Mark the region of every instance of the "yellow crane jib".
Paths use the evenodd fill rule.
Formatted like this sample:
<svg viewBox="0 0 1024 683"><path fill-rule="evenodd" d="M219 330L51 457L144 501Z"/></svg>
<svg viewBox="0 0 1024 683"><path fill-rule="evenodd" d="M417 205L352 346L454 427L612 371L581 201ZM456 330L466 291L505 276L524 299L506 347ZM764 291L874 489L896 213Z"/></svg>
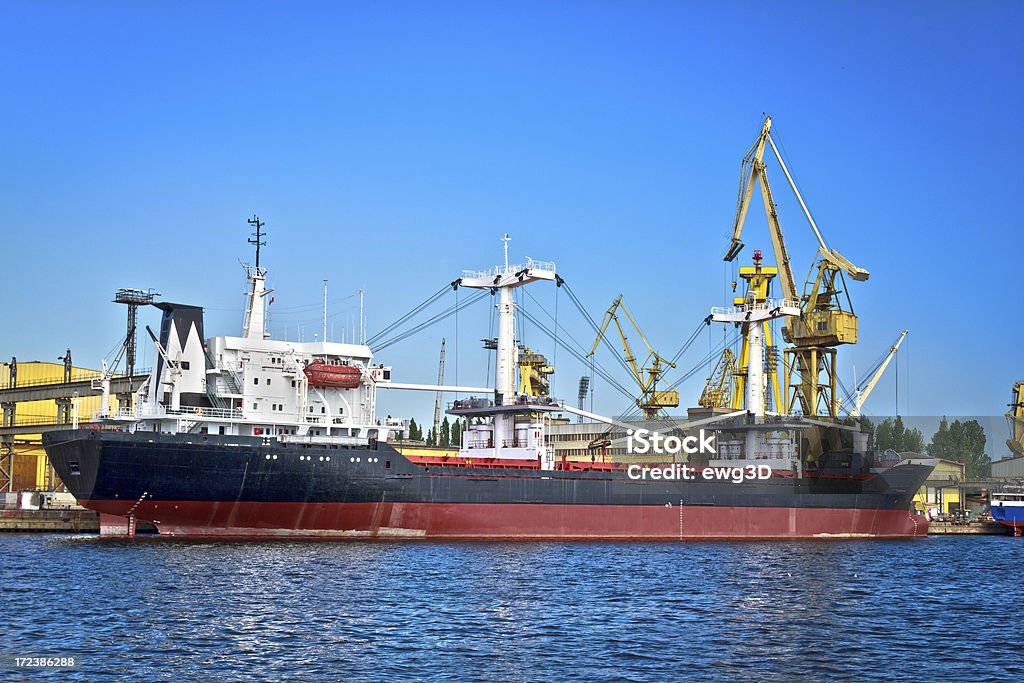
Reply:
<svg viewBox="0 0 1024 683"><path fill-rule="evenodd" d="M733 401L737 359L732 349L726 348L719 357L713 370L707 381L698 403L699 406L706 408L729 408Z"/></svg>
<svg viewBox="0 0 1024 683"><path fill-rule="evenodd" d="M901 344L909 331L903 330L898 338L890 348L889 352L867 384L863 391L858 391L854 407L850 413L850 417L859 417L862 406L869 396L886 369L890 362L897 352Z"/></svg>
<svg viewBox="0 0 1024 683"><path fill-rule="evenodd" d="M624 359L630 369L634 379L641 391L641 396L637 400L637 406L641 408L648 419L654 419L662 408L679 407L679 393L673 390L658 390L657 385L666 370L677 366L657 354L651 346L623 302L621 293L606 311L593 346L587 357L594 355L610 324L614 322L620 337L625 355ZM638 363L617 313L621 310L647 349L648 354L643 363Z"/></svg>

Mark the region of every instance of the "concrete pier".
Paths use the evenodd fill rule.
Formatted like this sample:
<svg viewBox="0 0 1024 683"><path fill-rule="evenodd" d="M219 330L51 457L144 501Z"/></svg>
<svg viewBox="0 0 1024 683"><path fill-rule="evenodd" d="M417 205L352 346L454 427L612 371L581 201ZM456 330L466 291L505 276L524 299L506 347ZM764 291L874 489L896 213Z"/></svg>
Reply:
<svg viewBox="0 0 1024 683"><path fill-rule="evenodd" d="M997 522L991 521L976 521L968 523L941 522L937 521L929 524L928 535L1009 535L1009 531L1007 527Z"/></svg>
<svg viewBox="0 0 1024 683"><path fill-rule="evenodd" d="M85 510L45 510L0 510L0 532L43 532L66 533L98 533L100 529L99 515L93 511Z"/></svg>

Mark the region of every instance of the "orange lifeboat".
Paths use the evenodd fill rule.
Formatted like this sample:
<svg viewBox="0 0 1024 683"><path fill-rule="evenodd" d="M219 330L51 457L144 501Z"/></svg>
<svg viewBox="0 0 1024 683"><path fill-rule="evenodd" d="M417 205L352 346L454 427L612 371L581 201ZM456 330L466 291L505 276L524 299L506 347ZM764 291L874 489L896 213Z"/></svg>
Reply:
<svg viewBox="0 0 1024 683"><path fill-rule="evenodd" d="M320 360L316 360L304 367L304 372L310 384L315 387L324 388L341 388L348 389L357 388L361 382L361 372L359 368L347 365L332 365Z"/></svg>

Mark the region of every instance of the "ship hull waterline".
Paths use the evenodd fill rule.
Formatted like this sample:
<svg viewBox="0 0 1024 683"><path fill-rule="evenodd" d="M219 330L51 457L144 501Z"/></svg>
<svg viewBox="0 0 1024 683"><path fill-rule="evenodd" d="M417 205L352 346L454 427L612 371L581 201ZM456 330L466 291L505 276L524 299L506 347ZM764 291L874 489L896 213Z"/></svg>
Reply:
<svg viewBox="0 0 1024 683"><path fill-rule="evenodd" d="M931 468L900 467L869 482L846 479L814 481L783 479L754 483L629 481L624 473L590 472L495 471L482 468L425 467L410 461L385 443L373 449L284 446L268 440L79 430L47 433L44 444L54 468L82 505L98 512L152 522L162 535L174 537L534 540L685 540L906 538L926 536L927 520L909 512L909 501Z"/></svg>
<svg viewBox="0 0 1024 683"><path fill-rule="evenodd" d="M927 523L919 516L892 510L822 509L678 506L495 504L449 503L273 503L145 501L130 514L154 524L162 536L183 537L500 540L540 541L571 540L633 541L727 540L905 538L927 535ZM91 510L124 517L134 503L121 501L80 501Z"/></svg>

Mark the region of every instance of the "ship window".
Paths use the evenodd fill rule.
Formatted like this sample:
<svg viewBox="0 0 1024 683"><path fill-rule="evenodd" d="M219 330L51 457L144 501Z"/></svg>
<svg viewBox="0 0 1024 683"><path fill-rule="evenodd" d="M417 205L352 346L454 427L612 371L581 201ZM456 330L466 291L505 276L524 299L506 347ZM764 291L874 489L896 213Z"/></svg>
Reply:
<svg viewBox="0 0 1024 683"><path fill-rule="evenodd" d="M324 415L326 412L326 407L322 406L321 409L321 411Z"/></svg>
<svg viewBox="0 0 1024 683"><path fill-rule="evenodd" d="M385 464L385 468L388 469L392 468L391 467L391 462L390 460L386 460Z"/></svg>
<svg viewBox="0 0 1024 683"><path fill-rule="evenodd" d="M266 384L269 386L271 383L271 379L269 378L266 379Z"/></svg>
<svg viewBox="0 0 1024 683"><path fill-rule="evenodd" d="M221 435L224 435L225 433L225 428L222 424L220 427L219 425L219 432L217 432Z"/></svg>
<svg viewBox="0 0 1024 683"><path fill-rule="evenodd" d="M339 407L339 414L343 414L344 410L344 408L343 407Z"/></svg>
<svg viewBox="0 0 1024 683"><path fill-rule="evenodd" d="M259 381L258 377L254 377L254 385L258 385Z"/></svg>
<svg viewBox="0 0 1024 683"><path fill-rule="evenodd" d="M257 403L254 402L253 405L253 410L257 410Z"/></svg>
<svg viewBox="0 0 1024 683"><path fill-rule="evenodd" d="M383 373L383 379L386 380L390 380L391 378L391 371L386 369Z"/></svg>
<svg viewBox="0 0 1024 683"><path fill-rule="evenodd" d="M291 381L291 386L294 388L296 385L296 381L294 380Z"/></svg>
<svg viewBox="0 0 1024 683"><path fill-rule="evenodd" d="M190 368L190 363L187 361L181 361L180 364L180 369L185 370L189 370Z"/></svg>

